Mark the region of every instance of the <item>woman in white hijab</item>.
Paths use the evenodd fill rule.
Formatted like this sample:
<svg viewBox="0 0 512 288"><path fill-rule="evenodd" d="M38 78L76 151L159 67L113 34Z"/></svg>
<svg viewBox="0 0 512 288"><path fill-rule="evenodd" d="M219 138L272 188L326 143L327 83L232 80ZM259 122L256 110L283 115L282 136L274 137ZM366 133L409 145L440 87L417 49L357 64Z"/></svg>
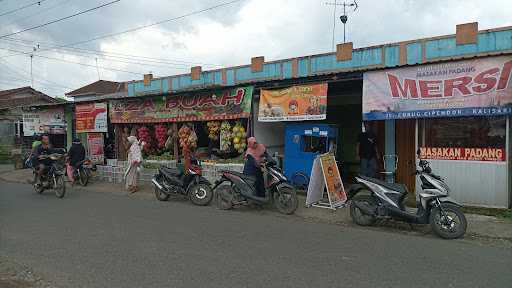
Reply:
<svg viewBox="0 0 512 288"><path fill-rule="evenodd" d="M126 189L131 193L138 191L138 187L137 185L139 173L139 167L141 164L143 159L142 158L141 147L138 140L135 136L130 136L126 138L130 144L128 155L128 164L129 164L128 168L125 172L126 185Z"/></svg>

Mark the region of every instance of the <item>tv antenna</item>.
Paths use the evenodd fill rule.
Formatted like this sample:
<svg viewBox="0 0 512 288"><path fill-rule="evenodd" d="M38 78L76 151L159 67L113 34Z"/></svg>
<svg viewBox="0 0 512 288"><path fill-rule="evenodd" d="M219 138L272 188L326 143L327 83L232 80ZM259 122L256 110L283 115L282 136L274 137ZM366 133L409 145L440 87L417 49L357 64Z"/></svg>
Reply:
<svg viewBox="0 0 512 288"><path fill-rule="evenodd" d="M346 24L348 20L347 10L347 6L349 9L353 9L352 12L356 11L358 9L358 5L356 1L356 0L347 3L345 0L343 3L338 3L338 1L334 0L334 2L327 2L324 4L334 6L333 17L332 43L332 48L334 51L335 45L335 40L336 16L336 11L338 6L343 6L343 13L339 18L343 24L343 43L346 43Z"/></svg>

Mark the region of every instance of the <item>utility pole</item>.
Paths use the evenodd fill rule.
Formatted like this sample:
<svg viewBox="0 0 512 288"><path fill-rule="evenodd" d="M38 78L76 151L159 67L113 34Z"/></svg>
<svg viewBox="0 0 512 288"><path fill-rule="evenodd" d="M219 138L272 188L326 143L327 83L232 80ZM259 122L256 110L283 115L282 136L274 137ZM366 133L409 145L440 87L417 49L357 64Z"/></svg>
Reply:
<svg viewBox="0 0 512 288"><path fill-rule="evenodd" d="M33 58L34 54L39 48L39 44L36 44L38 45L33 47L33 52L34 53L30 54L30 73L31 83L31 87L34 88L34 84L33 71Z"/></svg>
<svg viewBox="0 0 512 288"><path fill-rule="evenodd" d="M98 58L97 57L95 58L97 71L98 76L98 80L101 80L100 75L98 63Z"/></svg>
<svg viewBox="0 0 512 288"><path fill-rule="evenodd" d="M350 3L345 2L341 3L337 3L337 0L333 1L335 2L327 2L324 4L334 6L333 19L332 43L332 48L334 52L335 46L335 38L336 16L336 11L337 6L343 6L343 14L339 18L343 24L343 43L346 43L346 23L348 19L346 8L349 7L353 8L353 11L357 10L358 6L356 0L352 0L354 1Z"/></svg>
<svg viewBox="0 0 512 288"><path fill-rule="evenodd" d="M30 57L30 71L31 83L31 87L34 88L34 84L33 71L33 54L31 54Z"/></svg>

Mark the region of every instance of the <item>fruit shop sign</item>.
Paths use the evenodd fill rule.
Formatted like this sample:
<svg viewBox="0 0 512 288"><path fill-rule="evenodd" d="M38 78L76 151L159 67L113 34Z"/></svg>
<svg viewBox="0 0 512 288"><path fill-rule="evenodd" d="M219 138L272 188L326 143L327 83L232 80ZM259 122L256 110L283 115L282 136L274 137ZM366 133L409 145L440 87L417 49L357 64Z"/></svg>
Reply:
<svg viewBox="0 0 512 288"><path fill-rule="evenodd" d="M201 121L229 119L248 118L250 115L253 87L244 87L235 89L226 90L218 94L206 94L171 96L118 100L114 100L110 102L110 117L112 123L141 123L164 122Z"/></svg>

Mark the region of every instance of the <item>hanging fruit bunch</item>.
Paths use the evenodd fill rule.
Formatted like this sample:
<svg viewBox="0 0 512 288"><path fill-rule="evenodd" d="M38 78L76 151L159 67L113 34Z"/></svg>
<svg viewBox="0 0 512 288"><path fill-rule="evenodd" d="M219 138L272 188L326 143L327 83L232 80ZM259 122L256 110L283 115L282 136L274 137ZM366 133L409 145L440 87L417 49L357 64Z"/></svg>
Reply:
<svg viewBox="0 0 512 288"><path fill-rule="evenodd" d="M166 142L167 138L167 129L165 125L160 124L155 126L155 136L158 148L160 149L164 149L165 147Z"/></svg>
<svg viewBox="0 0 512 288"><path fill-rule="evenodd" d="M232 132L233 142L235 150L239 153L243 153L245 151L246 145L246 133L245 129L240 122L237 122L235 126L232 128Z"/></svg>
<svg viewBox="0 0 512 288"><path fill-rule="evenodd" d="M187 125L184 125L179 129L178 133L179 141L180 145L182 148L187 147L191 150L194 150L197 146L197 136L195 132Z"/></svg>
<svg viewBox="0 0 512 288"><path fill-rule="evenodd" d="M229 151L231 147L231 137L232 139L231 127L230 123L227 121L223 121L220 127L220 142L221 150L224 151Z"/></svg>
<svg viewBox="0 0 512 288"><path fill-rule="evenodd" d="M208 134L209 139L214 140L214 141L218 139L220 131L221 125L222 124L218 121L209 121L211 122L207 122L208 131L209 135Z"/></svg>
<svg viewBox="0 0 512 288"><path fill-rule="evenodd" d="M151 151L151 137L149 128L145 127L147 126L143 126L137 130L138 134L138 138L140 142L145 142L145 145L142 147L143 151L147 153Z"/></svg>

